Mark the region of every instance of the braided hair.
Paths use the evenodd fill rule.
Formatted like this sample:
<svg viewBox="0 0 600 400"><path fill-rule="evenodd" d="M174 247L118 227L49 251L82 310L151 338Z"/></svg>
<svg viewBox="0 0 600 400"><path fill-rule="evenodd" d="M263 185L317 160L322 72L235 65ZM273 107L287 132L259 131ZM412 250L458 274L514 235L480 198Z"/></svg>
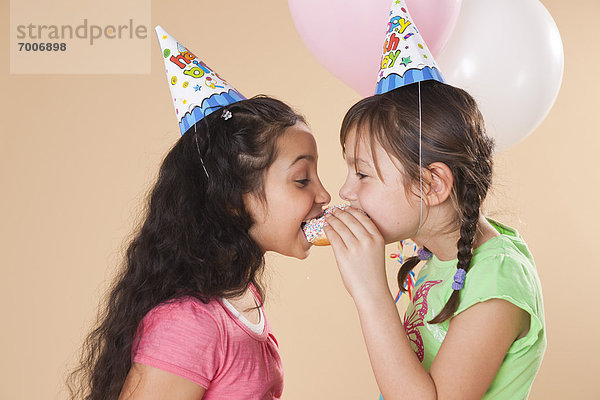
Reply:
<svg viewBox="0 0 600 400"><path fill-rule="evenodd" d="M366 98L354 105L347 113L342 123L340 139L343 149L350 130L356 129L355 140L357 144L365 137L370 144L372 153L379 143L390 155L399 160L404 170L407 190L418 186L420 170L435 162L441 162L448 166L454 178L450 197L458 214L453 228L460 230L460 237L457 243L457 269L468 273L473 255L473 243L478 227L481 206L491 186L493 165L492 160L494 141L486 135L483 118L474 99L464 90L435 81L420 82L422 112L421 121L422 127L421 152L419 148L419 87L417 83L398 88L387 93ZM450 318L458 308L460 289L455 289L443 309L429 323L440 323ZM411 270L419 264L420 260L417 256L406 259L400 269L397 278L400 290L405 291L404 285Z"/></svg>

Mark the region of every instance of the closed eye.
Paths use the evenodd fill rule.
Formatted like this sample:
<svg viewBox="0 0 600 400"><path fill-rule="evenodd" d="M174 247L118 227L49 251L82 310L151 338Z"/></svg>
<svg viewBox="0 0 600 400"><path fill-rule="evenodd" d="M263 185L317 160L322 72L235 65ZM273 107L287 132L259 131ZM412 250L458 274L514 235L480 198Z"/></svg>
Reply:
<svg viewBox="0 0 600 400"><path fill-rule="evenodd" d="M365 178L369 176L359 172L356 172L356 175L359 179L360 180L364 179Z"/></svg>
<svg viewBox="0 0 600 400"><path fill-rule="evenodd" d="M299 184L300 187L304 187L308 185L310 183L310 179L302 179L300 180L295 180L296 183Z"/></svg>

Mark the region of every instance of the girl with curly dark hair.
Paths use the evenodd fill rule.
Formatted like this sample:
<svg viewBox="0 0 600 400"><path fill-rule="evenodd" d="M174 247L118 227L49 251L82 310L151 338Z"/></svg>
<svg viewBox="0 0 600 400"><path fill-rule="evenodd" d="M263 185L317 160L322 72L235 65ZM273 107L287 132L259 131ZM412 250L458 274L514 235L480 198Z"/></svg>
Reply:
<svg viewBox="0 0 600 400"><path fill-rule="evenodd" d="M317 176L317 149L315 141L303 118L282 102L264 95L247 100L239 101L213 112L188 129L166 156L148 201L146 217L128 248L123 268L114 282L98 323L85 342L81 366L70 375L71 398L92 400L127 399L213 399L217 398L276 399L282 395L282 369L276 342L262 309L264 294L260 281L265 252L270 251L302 259L307 257L310 247L301 229L302 222L318 215L330 199Z"/></svg>

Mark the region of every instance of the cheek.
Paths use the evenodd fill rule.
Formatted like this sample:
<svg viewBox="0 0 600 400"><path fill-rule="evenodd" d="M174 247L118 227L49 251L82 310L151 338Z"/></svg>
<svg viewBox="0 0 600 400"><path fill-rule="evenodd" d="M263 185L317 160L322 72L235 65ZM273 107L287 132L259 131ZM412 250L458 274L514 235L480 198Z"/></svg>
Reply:
<svg viewBox="0 0 600 400"><path fill-rule="evenodd" d="M388 230L391 222L391 216L389 212L390 210L382 208L383 207L379 207L371 210L365 210L380 232L383 234Z"/></svg>
<svg viewBox="0 0 600 400"><path fill-rule="evenodd" d="M371 218L380 231L385 236L392 234L407 225L412 225L416 214L418 218L418 201L416 207L410 204L404 193L393 190L381 190L376 192L364 191L360 197L360 204Z"/></svg>
<svg viewBox="0 0 600 400"><path fill-rule="evenodd" d="M281 201L277 206L277 210L271 214L271 223L276 226L278 231L283 232L287 231L289 232L297 230L302 222L310 211L312 203L306 199L307 196L293 192L293 195L289 195L283 198L287 199L287 201Z"/></svg>
<svg viewBox="0 0 600 400"><path fill-rule="evenodd" d="M357 192L357 198L360 205L363 209L366 212L370 215L376 215L380 214L385 213L386 209L391 205L387 203L388 195L380 188L371 186L363 185Z"/></svg>

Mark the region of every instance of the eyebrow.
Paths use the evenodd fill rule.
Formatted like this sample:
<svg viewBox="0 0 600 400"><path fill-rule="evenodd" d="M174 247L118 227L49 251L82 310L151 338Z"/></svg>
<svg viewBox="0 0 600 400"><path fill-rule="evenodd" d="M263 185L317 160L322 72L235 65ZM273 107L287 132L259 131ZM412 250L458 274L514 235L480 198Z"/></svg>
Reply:
<svg viewBox="0 0 600 400"><path fill-rule="evenodd" d="M310 162L314 162L315 161L315 157L311 155L299 155L290 165L288 168L288 169L290 168L294 165L301 160L306 160Z"/></svg>

